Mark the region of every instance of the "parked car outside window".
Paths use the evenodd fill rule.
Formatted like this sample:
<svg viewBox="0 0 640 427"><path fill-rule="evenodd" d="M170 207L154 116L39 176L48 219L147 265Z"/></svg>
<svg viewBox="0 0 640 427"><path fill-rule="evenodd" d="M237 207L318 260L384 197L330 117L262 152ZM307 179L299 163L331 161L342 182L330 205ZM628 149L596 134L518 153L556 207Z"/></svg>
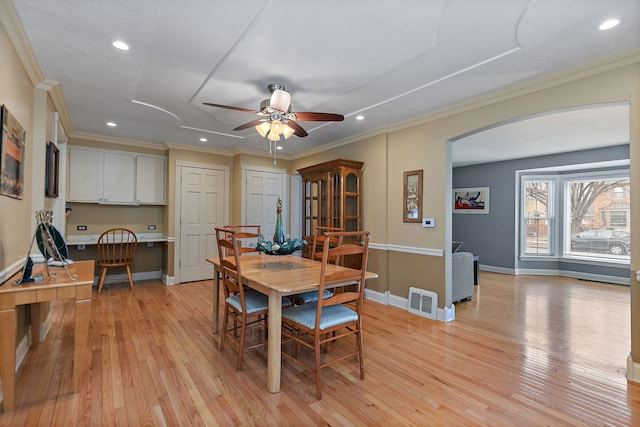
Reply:
<svg viewBox="0 0 640 427"><path fill-rule="evenodd" d="M590 252L607 252L614 255L625 255L630 253L630 235L627 231L607 230L589 230L578 233L571 238L571 250Z"/></svg>

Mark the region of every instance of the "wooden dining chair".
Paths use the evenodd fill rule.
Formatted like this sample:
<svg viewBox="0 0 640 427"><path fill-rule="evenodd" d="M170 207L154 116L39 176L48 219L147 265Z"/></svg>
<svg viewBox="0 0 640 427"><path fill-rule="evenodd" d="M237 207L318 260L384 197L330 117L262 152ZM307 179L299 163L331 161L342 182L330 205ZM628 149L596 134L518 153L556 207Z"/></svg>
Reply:
<svg viewBox="0 0 640 427"><path fill-rule="evenodd" d="M230 230L236 231L236 238L238 242L238 250L240 255L251 253L255 253L259 252L256 247L257 238L261 235L261 225L249 225L243 224L241 225L225 225L224 228ZM254 246L251 246L246 242L252 241Z"/></svg>
<svg viewBox="0 0 640 427"><path fill-rule="evenodd" d="M283 357L315 372L317 398L321 400L322 394L321 369L350 357L356 356L359 362L360 378L364 380L364 359L362 329L362 310L364 297L365 278L370 234L367 230L358 232L341 232L325 233L317 302L283 308L282 313L282 330L283 344L291 343L291 353L286 352L283 345ZM362 261L359 269L343 270L331 273L328 267L332 258L347 255L360 255ZM321 352L322 345L352 336L355 338L355 350L345 354L331 355ZM344 281L353 282L356 290L336 294L329 298L320 298L330 284ZM314 352L314 366L307 365L302 358L298 358L299 348L308 348ZM329 244L332 238L349 238L348 242L331 249Z"/></svg>
<svg viewBox="0 0 640 427"><path fill-rule="evenodd" d="M330 232L341 232L345 230L337 227L319 226L315 226L314 235L310 259L315 260L321 260L323 255L323 248L325 233ZM329 243L330 247L338 246L340 242L338 237L331 237ZM336 263L336 260L333 260L333 263Z"/></svg>
<svg viewBox="0 0 640 427"><path fill-rule="evenodd" d="M314 233L314 236L310 259L320 261L322 260L323 252L322 250L324 243L325 234L331 232L336 232L345 231L341 228L321 226L316 226ZM310 291L293 295L290 296L293 302L298 305L317 301L318 293L314 291ZM329 242L329 247L338 247L342 242L342 238L331 236ZM334 292L327 289L324 293L324 299L332 296ZM332 258L328 261L334 264L339 263L340 259Z"/></svg>
<svg viewBox="0 0 640 427"><path fill-rule="evenodd" d="M261 347L267 345L266 335L267 327L268 297L258 291L246 290L242 283L242 275L239 250L236 231L223 228L216 228L216 238L220 263L220 271L225 299L224 312L220 340L219 350L223 352L227 334L238 338L238 355L236 369L241 370L244 350ZM264 329L264 339L249 346L245 346L246 332L257 328ZM290 300L283 298L283 305L288 305ZM233 321L233 328L228 326L230 317ZM240 329L239 339L237 335L238 325Z"/></svg>
<svg viewBox="0 0 640 427"><path fill-rule="evenodd" d="M98 259L97 264L100 269L100 274L98 284L98 293L101 293L106 277L107 269L111 267L125 267L128 277L130 288L133 289L133 282L130 267L133 264L137 245L137 235L132 231L125 228L114 228L104 232L99 236L97 244Z"/></svg>

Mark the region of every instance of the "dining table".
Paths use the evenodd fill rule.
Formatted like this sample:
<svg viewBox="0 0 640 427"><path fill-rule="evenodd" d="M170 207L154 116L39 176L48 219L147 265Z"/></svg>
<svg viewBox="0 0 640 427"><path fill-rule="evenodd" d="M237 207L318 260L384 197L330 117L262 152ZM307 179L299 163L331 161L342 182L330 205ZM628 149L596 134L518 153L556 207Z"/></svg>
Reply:
<svg viewBox="0 0 640 427"><path fill-rule="evenodd" d="M282 297L309 291L318 290L320 284L321 262L293 255L270 255L263 253L253 255L247 255L239 257L241 269L242 280L245 285L268 296L268 332L267 353L267 390L272 393L280 392L281 355ZM331 274L336 280L325 285L330 288L343 286L355 283L359 278L360 271L339 265L327 264L327 274ZM213 334L218 334L219 305L221 274L220 261L218 257L206 258L214 266L213 285L213 325L212 330ZM365 280L379 277L376 273L367 271L365 275Z"/></svg>

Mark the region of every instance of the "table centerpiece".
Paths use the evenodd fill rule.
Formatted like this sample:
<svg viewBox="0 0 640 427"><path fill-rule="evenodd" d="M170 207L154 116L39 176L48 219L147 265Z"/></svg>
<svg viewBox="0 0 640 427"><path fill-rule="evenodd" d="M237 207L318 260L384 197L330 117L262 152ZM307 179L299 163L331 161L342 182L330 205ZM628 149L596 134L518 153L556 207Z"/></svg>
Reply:
<svg viewBox="0 0 640 427"><path fill-rule="evenodd" d="M256 249L270 255L289 255L296 251L301 250L306 241L297 238L291 239L286 239L283 232L281 215L282 209L282 201L278 198L276 205L276 226L272 243L271 241L267 241L263 235L258 236L258 240L256 245Z"/></svg>

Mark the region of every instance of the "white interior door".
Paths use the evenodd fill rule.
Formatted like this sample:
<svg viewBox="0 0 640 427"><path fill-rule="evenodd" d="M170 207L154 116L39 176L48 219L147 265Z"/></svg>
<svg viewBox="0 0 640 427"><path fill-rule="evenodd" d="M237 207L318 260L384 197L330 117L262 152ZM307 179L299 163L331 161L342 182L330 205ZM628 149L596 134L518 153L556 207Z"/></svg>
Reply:
<svg viewBox="0 0 640 427"><path fill-rule="evenodd" d="M215 228L224 226L225 216L225 172L221 170L182 166L181 171L180 248L180 282L186 282L210 279L212 274L212 267L210 263L206 262L206 258L217 256L217 248L215 238Z"/></svg>
<svg viewBox="0 0 640 427"><path fill-rule="evenodd" d="M283 210L282 217L284 234L288 234L287 221L288 217L287 213L289 210L287 193L284 184L284 173L255 170L246 170L246 190L245 213L245 220L247 224L258 224L262 226L261 231L267 240L271 240L275 230L276 214L276 203L279 196L283 203Z"/></svg>

